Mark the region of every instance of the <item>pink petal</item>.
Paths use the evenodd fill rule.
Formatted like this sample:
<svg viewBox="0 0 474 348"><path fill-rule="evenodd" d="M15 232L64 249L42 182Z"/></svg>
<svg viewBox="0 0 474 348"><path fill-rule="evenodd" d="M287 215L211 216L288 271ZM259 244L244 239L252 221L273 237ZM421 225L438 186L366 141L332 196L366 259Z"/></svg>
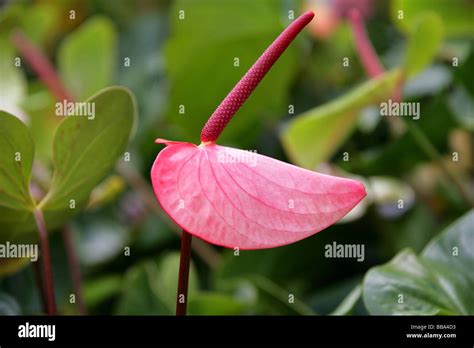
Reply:
<svg viewBox="0 0 474 348"><path fill-rule="evenodd" d="M190 143L161 141L167 145L157 156L151 172L152 181L155 193L163 209L180 227L192 234L214 244L230 248L251 249L263 249L289 244L310 236L334 223L350 211L366 195L364 185L354 180L319 174L271 158L246 151L220 146L213 143L199 146Z"/></svg>

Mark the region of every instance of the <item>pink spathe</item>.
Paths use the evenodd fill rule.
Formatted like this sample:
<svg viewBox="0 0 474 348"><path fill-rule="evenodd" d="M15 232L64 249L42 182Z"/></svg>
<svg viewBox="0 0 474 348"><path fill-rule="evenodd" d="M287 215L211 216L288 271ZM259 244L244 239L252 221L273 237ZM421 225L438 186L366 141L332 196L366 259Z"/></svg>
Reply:
<svg viewBox="0 0 474 348"><path fill-rule="evenodd" d="M354 180L321 174L304 169L261 155L218 145L211 143L199 146L195 144L157 140L168 145L159 154L153 166L151 176L155 194L165 212L182 228L190 233L211 243L229 248L250 249L271 248L295 242L318 232L334 223L354 208L366 193L363 185Z"/></svg>

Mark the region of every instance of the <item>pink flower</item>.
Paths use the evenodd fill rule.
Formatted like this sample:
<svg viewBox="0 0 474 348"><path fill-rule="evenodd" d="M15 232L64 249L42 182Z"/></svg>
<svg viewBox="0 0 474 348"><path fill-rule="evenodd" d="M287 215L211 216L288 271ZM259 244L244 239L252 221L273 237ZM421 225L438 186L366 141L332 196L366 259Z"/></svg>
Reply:
<svg viewBox="0 0 474 348"><path fill-rule="evenodd" d="M158 155L150 172L155 194L164 211L184 230L211 243L231 248L250 249L270 248L292 243L314 234L336 222L355 207L366 195L364 186L359 181L316 173L252 152L220 146L215 143L222 131L278 58L314 15L310 10L294 21L268 48L221 103L203 128L200 145L158 139L157 142L167 145Z"/></svg>

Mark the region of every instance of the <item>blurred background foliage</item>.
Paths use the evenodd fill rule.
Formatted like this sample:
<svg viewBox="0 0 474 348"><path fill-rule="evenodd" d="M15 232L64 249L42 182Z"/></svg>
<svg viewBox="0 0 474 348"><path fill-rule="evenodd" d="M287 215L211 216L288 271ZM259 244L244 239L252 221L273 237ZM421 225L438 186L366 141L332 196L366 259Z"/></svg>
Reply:
<svg viewBox="0 0 474 348"><path fill-rule="evenodd" d="M69 223L81 264L86 307L90 314L174 314L179 243L176 227L161 213L151 194L148 172L160 148L153 143L156 137L198 143L200 130L210 114L276 35L296 16L307 8L317 13L309 27L284 54L222 135L221 143L258 152L317 171L358 178L365 181L369 194L366 200L339 223L303 241L277 249L239 252L214 247L196 248L191 272L189 314L352 314L413 312L390 308L396 300L375 291L389 281L392 268L417 260L427 267L444 268L424 260L444 255L426 244L472 208L473 184L474 77L473 22L473 2L465 0L409 0L375 1L323 0L179 0L173 1L133 0L47 0L39 1L7 1L0 9L0 108L19 117L32 131L36 149L33 179L41 186L48 187L52 163L51 143L58 121L54 115L55 97L23 61L20 70L10 63L20 56L11 38L18 29L41 49L52 62L64 85L76 99L83 100L109 85L124 85L136 95L139 115L135 133L127 149L131 160L128 166L120 166L92 192L87 209ZM3 260L0 264L0 314L34 314L42 312L33 266L22 264L13 265ZM348 7L357 6L366 19L368 34L387 71L379 80L369 80L361 66L346 15ZM73 292L61 233L51 233L54 280L60 313L76 314L75 305L69 302L69 294ZM420 120L380 117L379 103L390 97L400 76L404 76L403 99L421 104ZM436 302L444 293L423 293L431 284L418 284L414 291L408 276L393 283L407 285L424 303L415 314L472 313L472 308ZM365 262L353 260L325 258L325 246L332 243L365 244ZM473 243L472 213L462 220L463 229L453 227L455 243ZM472 257L452 266L461 276L474 266ZM459 302L471 301L466 288L459 288ZM396 254L395 263L371 270L363 283L364 275L373 267L390 261Z"/></svg>

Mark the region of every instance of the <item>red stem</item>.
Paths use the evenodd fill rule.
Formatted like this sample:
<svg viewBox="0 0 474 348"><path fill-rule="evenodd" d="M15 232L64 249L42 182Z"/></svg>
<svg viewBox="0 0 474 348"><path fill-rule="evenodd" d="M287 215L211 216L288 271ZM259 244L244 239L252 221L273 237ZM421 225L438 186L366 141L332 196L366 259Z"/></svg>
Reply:
<svg viewBox="0 0 474 348"><path fill-rule="evenodd" d="M43 214L40 209L34 209L34 215L37 227L39 237L40 251L41 253L40 258L42 263L43 281L43 289L44 289L47 312L50 315L56 315L56 306L53 281L52 270L48 237L46 226Z"/></svg>
<svg viewBox="0 0 474 348"><path fill-rule="evenodd" d="M12 37L12 41L29 64L32 69L45 84L50 91L54 94L59 101L68 100L73 100L73 98L65 88L56 73L53 67L50 63L48 59L37 46L26 37L20 30L16 30Z"/></svg>
<svg viewBox="0 0 474 348"><path fill-rule="evenodd" d="M211 116L205 125L201 133L201 142L215 142L231 119L251 94L269 70L289 45L307 24L311 21L314 16L313 11L307 11L288 26L265 51L220 104Z"/></svg>
<svg viewBox="0 0 474 348"><path fill-rule="evenodd" d="M355 9L351 9L349 12L348 17L351 24L356 44L356 48L359 56L364 67L368 75L372 78L374 78L384 73L384 69L374 49L365 29L364 22L359 10Z"/></svg>
<svg viewBox="0 0 474 348"><path fill-rule="evenodd" d="M43 312L47 312L47 302L46 297L47 299L46 290L44 284L42 272L42 267L41 262L34 262L33 267L34 265L35 280L37 288L40 290L41 301L42 303L42 308Z"/></svg>
<svg viewBox="0 0 474 348"><path fill-rule="evenodd" d="M81 275L80 268L79 260L77 256L75 248L71 229L67 224L62 227L62 235L67 257L69 271L72 279L73 287L75 293L77 305L78 310L81 315L86 315L86 309L83 296Z"/></svg>
<svg viewBox="0 0 474 348"><path fill-rule="evenodd" d="M176 316L182 316L186 315L188 290L188 285L191 253L192 235L184 230L183 229L181 237L180 260L178 282L177 295Z"/></svg>

